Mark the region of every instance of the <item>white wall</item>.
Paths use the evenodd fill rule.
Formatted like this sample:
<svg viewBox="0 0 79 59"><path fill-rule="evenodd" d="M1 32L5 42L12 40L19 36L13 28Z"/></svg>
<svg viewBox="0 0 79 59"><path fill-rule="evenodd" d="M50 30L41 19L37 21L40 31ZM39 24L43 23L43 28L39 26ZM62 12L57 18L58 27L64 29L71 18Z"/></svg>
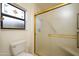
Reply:
<svg viewBox="0 0 79 59"><path fill-rule="evenodd" d="M35 5L28 3L30 4L25 3L27 4L21 3L19 4L17 5L19 5L26 9L26 14L27 12L26 17L26 30L18 30L4 29L0 29L0 55L11 55L10 52L9 47L9 43L21 40L26 40L26 52L28 52L33 53L34 51L34 45L33 47L34 43L34 32L33 34L34 30L34 11L33 13L34 9L33 6Z"/></svg>

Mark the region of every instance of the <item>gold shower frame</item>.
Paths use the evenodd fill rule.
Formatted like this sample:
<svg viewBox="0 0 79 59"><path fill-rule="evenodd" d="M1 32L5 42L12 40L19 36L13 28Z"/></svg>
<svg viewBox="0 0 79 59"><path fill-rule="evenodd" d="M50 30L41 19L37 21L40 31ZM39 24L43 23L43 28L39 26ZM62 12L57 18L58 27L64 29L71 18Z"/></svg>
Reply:
<svg viewBox="0 0 79 59"><path fill-rule="evenodd" d="M38 12L34 14L34 54L38 55L39 56L40 56L39 53L36 52L36 16L41 15L39 14L43 14L52 10L54 10L61 7L71 4L69 3L61 3L57 4L45 10L39 11Z"/></svg>

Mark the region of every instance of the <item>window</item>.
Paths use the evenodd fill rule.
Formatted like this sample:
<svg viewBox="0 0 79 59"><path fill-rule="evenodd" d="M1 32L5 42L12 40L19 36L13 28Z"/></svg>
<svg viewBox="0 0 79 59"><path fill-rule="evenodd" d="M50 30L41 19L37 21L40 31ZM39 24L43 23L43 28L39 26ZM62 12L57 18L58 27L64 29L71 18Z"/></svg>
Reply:
<svg viewBox="0 0 79 59"><path fill-rule="evenodd" d="M4 29L25 29L25 11L17 7L12 4L8 3L2 3L2 10L1 15L3 19L1 23L1 28Z"/></svg>

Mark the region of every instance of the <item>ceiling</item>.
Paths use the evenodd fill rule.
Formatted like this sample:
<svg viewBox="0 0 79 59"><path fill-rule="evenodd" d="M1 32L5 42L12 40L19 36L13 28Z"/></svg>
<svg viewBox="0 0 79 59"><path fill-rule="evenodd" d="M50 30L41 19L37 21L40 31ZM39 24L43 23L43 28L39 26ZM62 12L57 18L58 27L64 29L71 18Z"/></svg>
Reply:
<svg viewBox="0 0 79 59"><path fill-rule="evenodd" d="M36 10L39 11L44 10L53 6L59 3L37 3L35 4L36 6Z"/></svg>
<svg viewBox="0 0 79 59"><path fill-rule="evenodd" d="M29 6L34 8L34 12L36 13L42 10L48 9L49 8L57 4L60 4L58 3L20 3L18 4L26 8L26 5L28 7Z"/></svg>

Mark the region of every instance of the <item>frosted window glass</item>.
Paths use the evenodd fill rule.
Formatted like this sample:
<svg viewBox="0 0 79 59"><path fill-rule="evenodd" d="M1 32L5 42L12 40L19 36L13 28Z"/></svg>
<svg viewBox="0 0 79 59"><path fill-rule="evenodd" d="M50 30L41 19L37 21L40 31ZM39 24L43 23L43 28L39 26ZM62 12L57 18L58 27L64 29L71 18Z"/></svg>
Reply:
<svg viewBox="0 0 79 59"><path fill-rule="evenodd" d="M6 3L2 3L2 13L6 14L17 17L23 19L24 19L24 11L21 10L11 5Z"/></svg>
<svg viewBox="0 0 79 59"><path fill-rule="evenodd" d="M8 17L4 16L2 17L4 17L3 24L3 28L24 28L24 21L22 20L20 20Z"/></svg>

